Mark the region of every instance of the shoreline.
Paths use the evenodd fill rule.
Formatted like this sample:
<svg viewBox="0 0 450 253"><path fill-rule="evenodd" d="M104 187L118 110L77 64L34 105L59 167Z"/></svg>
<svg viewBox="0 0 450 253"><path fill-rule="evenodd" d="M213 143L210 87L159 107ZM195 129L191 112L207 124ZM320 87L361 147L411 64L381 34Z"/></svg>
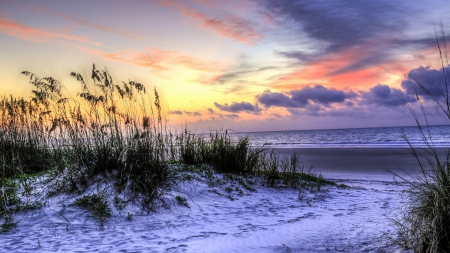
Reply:
<svg viewBox="0 0 450 253"><path fill-rule="evenodd" d="M393 175L396 174L407 179L421 172L419 164L415 157L411 153L411 148L278 148L273 151L281 156L279 158L289 158L295 151L298 155L300 164L306 169L311 167L314 172L330 179L349 179L370 180L393 181L402 181L402 179ZM418 147L417 151L423 164L428 165L426 161L426 151ZM441 158L445 158L448 148L437 148L436 150Z"/></svg>

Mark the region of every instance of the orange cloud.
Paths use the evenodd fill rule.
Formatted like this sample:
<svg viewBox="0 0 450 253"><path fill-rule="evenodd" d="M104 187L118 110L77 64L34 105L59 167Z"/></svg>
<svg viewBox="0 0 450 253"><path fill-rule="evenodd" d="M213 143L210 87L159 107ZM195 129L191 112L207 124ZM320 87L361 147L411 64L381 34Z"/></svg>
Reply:
<svg viewBox="0 0 450 253"><path fill-rule="evenodd" d="M300 69L280 78L274 82L271 86L281 89L298 89L306 85L320 84L338 89L353 88L362 89L370 87L378 83L386 83L387 79L385 71L378 66L376 66L352 72L331 76L327 76L328 72L326 68L325 69L326 63L318 63L307 67L304 69ZM404 76L403 68L401 68L390 70L397 75Z"/></svg>
<svg viewBox="0 0 450 253"><path fill-rule="evenodd" d="M241 42L248 43L253 43L258 40L262 38L262 35L256 32L253 28L251 23L239 17L232 15L228 15L224 17L218 18L211 18L204 14L198 12L184 5L175 2L170 0L162 0L163 4L169 7L179 10L184 16L192 18L198 21L203 26L211 29L217 33L221 36L231 38Z"/></svg>
<svg viewBox="0 0 450 253"><path fill-rule="evenodd" d="M81 37L59 32L55 32L34 28L23 25L18 23L11 20L0 18L0 32L5 34L34 42L38 42L42 43L47 42L53 39L61 39L78 42L98 45L102 44L100 42L96 42L87 37Z"/></svg>
<svg viewBox="0 0 450 253"><path fill-rule="evenodd" d="M191 56L185 55L179 52L167 50L162 50L155 48L147 48L146 50L139 52L128 50L116 53L107 53L97 50L81 49L93 55L100 56L107 59L115 60L150 68L156 71L163 71L169 69L174 66L183 66L193 70L211 72L222 71L224 67L223 64L206 60Z"/></svg>
<svg viewBox="0 0 450 253"><path fill-rule="evenodd" d="M122 36L137 40L141 40L142 39L140 36L127 32L119 30L109 27L93 23L88 21L84 19L81 19L67 15L63 13L55 11L51 11L43 8L33 8L34 11L42 14L51 15L70 21L84 26L111 33Z"/></svg>
<svg viewBox="0 0 450 253"><path fill-rule="evenodd" d="M399 85L398 81L411 69L418 66L416 61L413 63L396 59L380 64L376 64L370 65L364 68L338 74L334 74L336 71L346 67L364 58L366 56L352 52L348 50L326 57L322 58L298 69L286 75L277 78L270 86L282 90L286 89L290 90L294 89L298 89L306 85L321 84L325 86L339 89L354 88L363 90L376 84L381 83L393 86Z"/></svg>

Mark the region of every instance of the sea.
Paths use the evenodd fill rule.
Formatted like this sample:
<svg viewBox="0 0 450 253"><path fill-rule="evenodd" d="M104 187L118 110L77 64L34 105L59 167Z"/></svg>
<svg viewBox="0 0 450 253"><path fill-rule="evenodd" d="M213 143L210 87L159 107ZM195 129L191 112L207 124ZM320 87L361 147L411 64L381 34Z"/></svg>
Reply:
<svg viewBox="0 0 450 253"><path fill-rule="evenodd" d="M261 132L248 132L230 133L235 138L248 137L253 147L282 148L407 148L410 144L414 147L420 148L429 145L436 148L450 148L450 125L437 125L433 126L423 127L420 130L418 126L392 127L360 128L332 129L314 130L269 131Z"/></svg>

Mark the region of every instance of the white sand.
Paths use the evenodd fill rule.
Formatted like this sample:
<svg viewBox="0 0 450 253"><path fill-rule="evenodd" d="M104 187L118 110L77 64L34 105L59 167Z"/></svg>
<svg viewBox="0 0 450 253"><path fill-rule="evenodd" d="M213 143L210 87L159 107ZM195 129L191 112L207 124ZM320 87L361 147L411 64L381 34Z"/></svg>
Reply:
<svg viewBox="0 0 450 253"><path fill-rule="evenodd" d="M257 192L244 191L245 195L239 196L233 193L234 201L210 191L214 189L225 195L224 187L208 187L206 183L201 181L193 181L181 183L178 190L171 194L185 196L191 208L178 205L173 201L170 209L161 209L151 214L139 214L139 208L131 203L121 212L111 204L113 215L102 228L82 209L67 205L79 196L58 195L49 199L46 206L40 209L17 214L14 219L19 222L18 227L10 232L0 234L0 252L244 252L404 252L388 238L395 235L389 219L403 202L400 192L406 186L391 181L349 180L339 180L339 182L353 187L349 188L324 187L319 191L306 191L304 199L299 199L299 190L271 188L255 185ZM133 221L126 220L127 212L132 212ZM96 191L95 187L88 190Z"/></svg>

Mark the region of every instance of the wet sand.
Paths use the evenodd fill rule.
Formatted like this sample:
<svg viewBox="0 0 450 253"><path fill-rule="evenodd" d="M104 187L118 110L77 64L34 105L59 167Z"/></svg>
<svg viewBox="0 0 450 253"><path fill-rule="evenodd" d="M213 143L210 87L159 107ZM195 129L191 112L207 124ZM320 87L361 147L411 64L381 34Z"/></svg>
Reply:
<svg viewBox="0 0 450 253"><path fill-rule="evenodd" d="M411 154L411 150L407 148L300 148L296 149L290 148L281 148L276 150L282 157L291 155L294 151L299 155L299 159L302 165L306 168L313 166L313 172L320 173L326 178L341 179L348 179L379 180L388 181L401 180L392 173L393 172L402 176L414 175L420 172L420 167L418 162L415 157ZM428 165L426 161L426 153L422 150L417 150L424 164ZM444 157L448 149L438 149L439 157Z"/></svg>

